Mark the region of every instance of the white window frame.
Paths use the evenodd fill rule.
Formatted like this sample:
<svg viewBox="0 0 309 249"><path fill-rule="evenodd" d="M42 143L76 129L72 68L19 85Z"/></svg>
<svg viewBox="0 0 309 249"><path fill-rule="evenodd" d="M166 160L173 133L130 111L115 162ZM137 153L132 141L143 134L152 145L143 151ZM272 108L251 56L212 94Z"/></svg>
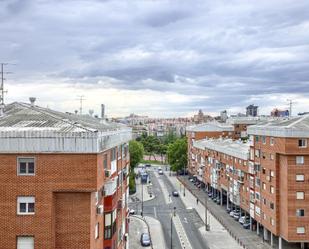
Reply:
<svg viewBox="0 0 309 249"><path fill-rule="evenodd" d="M34 157L17 157L17 175L20 176L34 176L36 171L36 161ZM26 173L21 173L20 170L20 164L23 160L25 164L26 162ZM34 171L33 173L29 173L29 167L28 163L31 163L29 162L33 162L34 166Z"/></svg>
<svg viewBox="0 0 309 249"><path fill-rule="evenodd" d="M299 165L303 165L304 163L304 156L296 156L296 164Z"/></svg>
<svg viewBox="0 0 309 249"><path fill-rule="evenodd" d="M270 144L272 147L275 143L274 137L270 137Z"/></svg>
<svg viewBox="0 0 309 249"><path fill-rule="evenodd" d="M17 199L17 214L20 215L34 215L35 213L35 197L33 196L18 196ZM20 205L21 203L25 203L26 205L26 212L21 212L20 209ZM34 203L34 212L29 212L29 205L30 203Z"/></svg>
<svg viewBox="0 0 309 249"><path fill-rule="evenodd" d="M275 193L275 188L272 186L270 186L270 193L273 194Z"/></svg>
<svg viewBox="0 0 309 249"><path fill-rule="evenodd" d="M303 138L302 138L298 140L298 147L301 148L307 148L307 139ZM299 146L299 141L302 141L302 145L303 143L304 145Z"/></svg>
<svg viewBox="0 0 309 249"><path fill-rule="evenodd" d="M299 234L305 234L305 227L297 227L296 229L296 233Z"/></svg>
<svg viewBox="0 0 309 249"><path fill-rule="evenodd" d="M305 198L305 192L299 191L297 192L296 193L296 199L299 200L304 200Z"/></svg>
<svg viewBox="0 0 309 249"><path fill-rule="evenodd" d="M35 243L34 238L34 236L26 236L20 235L22 236L17 236L16 243L17 243L16 247L17 245L17 249L22 248L20 247L26 245L23 243L24 244L19 244L22 242L19 240L26 239L31 240L29 241L28 241L27 245L32 244L34 249L34 241Z"/></svg>
<svg viewBox="0 0 309 249"><path fill-rule="evenodd" d="M95 239L98 239L99 237L99 223L96 223L95 228Z"/></svg>
<svg viewBox="0 0 309 249"><path fill-rule="evenodd" d="M296 181L299 182L304 182L305 178L304 174L296 174Z"/></svg>
<svg viewBox="0 0 309 249"><path fill-rule="evenodd" d="M296 209L296 217L304 217L305 215L305 209L303 208L298 208L300 209ZM301 212L302 209L304 214L303 216L299 215Z"/></svg>

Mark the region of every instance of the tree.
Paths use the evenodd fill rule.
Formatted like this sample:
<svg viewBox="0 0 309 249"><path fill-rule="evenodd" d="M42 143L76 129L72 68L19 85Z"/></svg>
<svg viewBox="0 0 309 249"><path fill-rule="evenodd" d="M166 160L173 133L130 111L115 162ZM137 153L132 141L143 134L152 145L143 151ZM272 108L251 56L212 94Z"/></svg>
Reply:
<svg viewBox="0 0 309 249"><path fill-rule="evenodd" d="M144 153L144 149L142 143L135 141L130 141L129 144L130 162L129 182L129 190L130 194L132 194L136 192L135 180L135 176L134 167L135 167L140 163L143 158Z"/></svg>
<svg viewBox="0 0 309 249"><path fill-rule="evenodd" d="M141 143L143 144L145 151L149 154L153 156L158 152L160 144L161 144L160 140L156 137L152 136L148 136L141 139Z"/></svg>
<svg viewBox="0 0 309 249"><path fill-rule="evenodd" d="M176 171L181 170L185 168L187 164L187 142L186 138L180 138L182 139L178 139L173 143L168 146L167 154L168 156L168 161L171 166L171 170L174 171Z"/></svg>
<svg viewBox="0 0 309 249"><path fill-rule="evenodd" d="M130 141L129 144L130 159L130 163L131 169L134 169L141 161L143 159L144 151L143 145L139 142L135 141Z"/></svg>

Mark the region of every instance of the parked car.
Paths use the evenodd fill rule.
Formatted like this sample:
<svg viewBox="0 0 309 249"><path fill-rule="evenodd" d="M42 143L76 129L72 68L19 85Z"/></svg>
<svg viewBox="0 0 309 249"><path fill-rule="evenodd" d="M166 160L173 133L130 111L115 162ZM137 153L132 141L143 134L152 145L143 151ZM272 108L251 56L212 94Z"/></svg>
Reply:
<svg viewBox="0 0 309 249"><path fill-rule="evenodd" d="M145 167L151 167L151 164L145 164Z"/></svg>
<svg viewBox="0 0 309 249"><path fill-rule="evenodd" d="M229 213L233 210L229 207L226 208L227 213Z"/></svg>
<svg viewBox="0 0 309 249"><path fill-rule="evenodd" d="M188 180L193 183L195 181L193 180L195 179L191 178Z"/></svg>
<svg viewBox="0 0 309 249"><path fill-rule="evenodd" d="M151 243L149 234L147 233L142 233L141 236L140 241L142 246L150 246Z"/></svg>
<svg viewBox="0 0 309 249"><path fill-rule="evenodd" d="M241 212L237 211L233 213L235 214L233 216L235 220L238 220L239 219L241 214L239 213Z"/></svg>
<svg viewBox="0 0 309 249"><path fill-rule="evenodd" d="M229 214L232 218L234 216L234 212L236 211L233 210L232 211L231 210Z"/></svg>
<svg viewBox="0 0 309 249"><path fill-rule="evenodd" d="M247 222L243 223L243 228L246 229L250 229L250 222L245 221Z"/></svg>
<svg viewBox="0 0 309 249"><path fill-rule="evenodd" d="M174 190L172 193L173 196L175 197L179 197L179 195L178 191Z"/></svg>
<svg viewBox="0 0 309 249"><path fill-rule="evenodd" d="M135 210L133 209L129 209L129 215L134 215L135 214Z"/></svg>
<svg viewBox="0 0 309 249"><path fill-rule="evenodd" d="M162 169L159 169L158 172L159 175L163 175L163 173Z"/></svg>
<svg viewBox="0 0 309 249"><path fill-rule="evenodd" d="M212 196L212 192L209 192L208 195L209 198L213 197Z"/></svg>
<svg viewBox="0 0 309 249"><path fill-rule="evenodd" d="M241 216L238 221L239 221L240 224L242 224L246 223L250 221L250 218L247 216Z"/></svg>
<svg viewBox="0 0 309 249"><path fill-rule="evenodd" d="M218 196L217 195L216 202L217 204L221 204L221 198Z"/></svg>

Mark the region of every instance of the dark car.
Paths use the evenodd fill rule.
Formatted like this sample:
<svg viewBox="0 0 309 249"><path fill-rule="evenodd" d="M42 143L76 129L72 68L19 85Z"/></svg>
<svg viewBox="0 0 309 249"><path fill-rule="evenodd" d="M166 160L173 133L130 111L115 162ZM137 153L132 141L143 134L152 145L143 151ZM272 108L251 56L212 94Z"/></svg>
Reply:
<svg viewBox="0 0 309 249"><path fill-rule="evenodd" d="M246 222L242 224L244 225L242 225L244 229L250 229L250 222L246 221Z"/></svg>
<svg viewBox="0 0 309 249"><path fill-rule="evenodd" d="M151 164L145 164L145 167L151 167Z"/></svg>
<svg viewBox="0 0 309 249"><path fill-rule="evenodd" d="M142 233L141 236L140 241L142 246L150 246L151 243L149 234L147 233Z"/></svg>
<svg viewBox="0 0 309 249"><path fill-rule="evenodd" d="M179 197L179 195L178 191L174 190L172 193L173 196L175 197Z"/></svg>

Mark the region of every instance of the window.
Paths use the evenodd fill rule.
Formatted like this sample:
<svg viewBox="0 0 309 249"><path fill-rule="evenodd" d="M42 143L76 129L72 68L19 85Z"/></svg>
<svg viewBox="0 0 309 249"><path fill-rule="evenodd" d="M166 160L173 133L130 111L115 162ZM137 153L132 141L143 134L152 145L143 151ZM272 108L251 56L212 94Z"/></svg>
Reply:
<svg viewBox="0 0 309 249"><path fill-rule="evenodd" d="M263 198L263 201L264 205L267 205L267 201L266 198Z"/></svg>
<svg viewBox="0 0 309 249"><path fill-rule="evenodd" d="M305 196L304 193L305 192L296 192L296 199L299 200L303 200Z"/></svg>
<svg viewBox="0 0 309 249"><path fill-rule="evenodd" d="M301 217L305 216L304 215L304 209L296 209L296 216Z"/></svg>
<svg viewBox="0 0 309 249"><path fill-rule="evenodd" d="M265 221L267 218L267 217L265 213L263 215Z"/></svg>
<svg viewBox="0 0 309 249"><path fill-rule="evenodd" d="M33 158L18 158L18 175L34 175L35 173L35 159Z"/></svg>
<svg viewBox="0 0 309 249"><path fill-rule="evenodd" d="M274 226L275 224L275 220L272 218L270 218L271 225Z"/></svg>
<svg viewBox="0 0 309 249"><path fill-rule="evenodd" d="M270 193L273 194L274 194L275 191L273 186L270 186Z"/></svg>
<svg viewBox="0 0 309 249"><path fill-rule="evenodd" d="M305 232L305 227L297 227L296 231L298 235L299 234L304 234Z"/></svg>
<svg viewBox="0 0 309 249"><path fill-rule="evenodd" d="M18 236L17 239L17 249L33 249L34 247L34 237L30 236Z"/></svg>
<svg viewBox="0 0 309 249"><path fill-rule="evenodd" d="M104 239L111 239L112 235L112 213L105 213L105 220L104 235Z"/></svg>
<svg viewBox="0 0 309 249"><path fill-rule="evenodd" d="M266 190L266 185L267 184L263 183L263 190Z"/></svg>
<svg viewBox="0 0 309 249"><path fill-rule="evenodd" d="M262 168L262 173L265 174L266 173L266 169L264 168Z"/></svg>
<svg viewBox="0 0 309 249"><path fill-rule="evenodd" d="M255 142L258 142L259 140L259 136L255 136Z"/></svg>
<svg viewBox="0 0 309 249"><path fill-rule="evenodd" d="M111 161L117 160L116 159L116 148L112 148L114 149L111 149Z"/></svg>
<svg viewBox="0 0 309 249"><path fill-rule="evenodd" d="M270 202L270 208L273 209L274 209L274 203Z"/></svg>
<svg viewBox="0 0 309 249"><path fill-rule="evenodd" d="M260 200L260 193L256 192L255 194L255 198L256 200Z"/></svg>
<svg viewBox="0 0 309 249"><path fill-rule="evenodd" d="M299 148L306 148L307 146L307 139L300 139L299 138L298 143Z"/></svg>
<svg viewBox="0 0 309 249"><path fill-rule="evenodd" d="M95 239L98 239L99 237L99 223L97 223L95 227Z"/></svg>
<svg viewBox="0 0 309 249"><path fill-rule="evenodd" d="M270 176L273 177L275 176L275 174L273 170L270 170Z"/></svg>
<svg viewBox="0 0 309 249"><path fill-rule="evenodd" d="M17 214L22 215L30 215L35 213L35 197L31 196L28 197L22 196L18 197L17 198Z"/></svg>
<svg viewBox="0 0 309 249"><path fill-rule="evenodd" d="M261 138L263 144L266 144L266 138L267 137L263 136Z"/></svg>
<svg viewBox="0 0 309 249"><path fill-rule="evenodd" d="M260 151L261 150L257 149L255 151L255 156L259 158L260 156Z"/></svg>
<svg viewBox="0 0 309 249"><path fill-rule="evenodd" d="M257 176L255 179L255 185L258 187L260 187L260 180Z"/></svg>
<svg viewBox="0 0 309 249"><path fill-rule="evenodd" d="M304 156L296 156L296 164L304 164Z"/></svg>
<svg viewBox="0 0 309 249"><path fill-rule="evenodd" d="M272 154L270 154L270 160L274 160L274 155Z"/></svg>
<svg viewBox="0 0 309 249"><path fill-rule="evenodd" d="M304 175L302 174L297 174L296 177L296 181L299 182L303 182L304 180Z"/></svg>
<svg viewBox="0 0 309 249"><path fill-rule="evenodd" d="M104 169L108 169L107 162L107 154L104 154L103 157L103 165Z"/></svg>
<svg viewBox="0 0 309 249"><path fill-rule="evenodd" d="M270 139L270 145L273 146L275 142L275 140L272 136Z"/></svg>

